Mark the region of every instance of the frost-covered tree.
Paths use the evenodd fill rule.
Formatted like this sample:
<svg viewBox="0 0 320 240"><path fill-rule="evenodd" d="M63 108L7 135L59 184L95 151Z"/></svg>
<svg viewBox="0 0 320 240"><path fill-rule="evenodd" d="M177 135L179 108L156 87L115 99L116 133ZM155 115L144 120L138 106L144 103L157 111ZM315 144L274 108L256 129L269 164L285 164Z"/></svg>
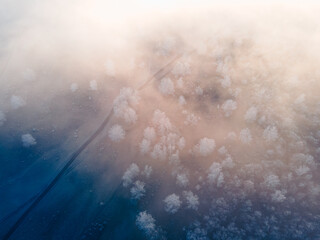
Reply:
<svg viewBox="0 0 320 240"><path fill-rule="evenodd" d="M198 122L200 119L200 118L196 116L196 115L192 113L190 114L191 113L186 113L186 120L184 121L185 125L189 125L196 126Z"/></svg>
<svg viewBox="0 0 320 240"><path fill-rule="evenodd" d="M229 88L231 85L231 80L229 76L226 76L220 80L221 86L224 88Z"/></svg>
<svg viewBox="0 0 320 240"><path fill-rule="evenodd" d="M179 89L183 89L184 87L184 82L182 78L179 78L177 81L177 86Z"/></svg>
<svg viewBox="0 0 320 240"><path fill-rule="evenodd" d="M70 89L72 93L76 92L78 89L79 88L77 83L73 83L70 85Z"/></svg>
<svg viewBox="0 0 320 240"><path fill-rule="evenodd" d="M251 107L246 111L245 116L245 120L248 122L252 122L256 121L257 117L258 111L256 107L253 106Z"/></svg>
<svg viewBox="0 0 320 240"><path fill-rule="evenodd" d="M121 125L117 124L114 125L109 129L108 134L109 138L114 142L119 142L125 138L125 132Z"/></svg>
<svg viewBox="0 0 320 240"><path fill-rule="evenodd" d="M6 121L6 116L0 109L0 126L2 126Z"/></svg>
<svg viewBox="0 0 320 240"><path fill-rule="evenodd" d="M144 174L146 178L149 178L151 176L152 172L153 171L151 166L147 165L146 165L143 171L143 176Z"/></svg>
<svg viewBox="0 0 320 240"><path fill-rule="evenodd" d="M277 140L278 138L278 131L276 126L268 126L268 127L264 129L263 133L263 137L267 142L271 142Z"/></svg>
<svg viewBox="0 0 320 240"><path fill-rule="evenodd" d="M186 100L185 100L184 96L180 95L179 98L179 104L183 106L184 105L186 104Z"/></svg>
<svg viewBox="0 0 320 240"><path fill-rule="evenodd" d="M182 173L183 174L177 174L176 178L176 182L178 186L182 187L186 187L188 185L189 181L189 180L186 174Z"/></svg>
<svg viewBox="0 0 320 240"><path fill-rule="evenodd" d="M141 154L145 154L149 152L151 144L151 142L149 140L145 139L144 138L140 144L140 150Z"/></svg>
<svg viewBox="0 0 320 240"><path fill-rule="evenodd" d="M36 140L35 139L31 134L27 133L28 134L23 134L21 137L21 139L23 146L27 148L37 144Z"/></svg>
<svg viewBox="0 0 320 240"><path fill-rule="evenodd" d="M91 80L90 83L90 89L93 91L97 91L98 89L98 85L96 80Z"/></svg>
<svg viewBox="0 0 320 240"><path fill-rule="evenodd" d="M197 195L190 191L184 191L183 193L187 207L188 209L197 210L199 205L199 197Z"/></svg>
<svg viewBox="0 0 320 240"><path fill-rule="evenodd" d="M164 95L170 95L174 94L175 90L174 88L174 84L173 81L169 78L165 78L161 79L159 86L159 91Z"/></svg>
<svg viewBox="0 0 320 240"><path fill-rule="evenodd" d="M195 91L196 95L200 96L203 95L203 91L204 92L202 88L199 86L198 85L195 89Z"/></svg>
<svg viewBox="0 0 320 240"><path fill-rule="evenodd" d="M155 219L152 217L153 216L145 211L139 213L136 218L136 224L139 229L144 232L147 236L151 237L157 234L156 226L155 223Z"/></svg>
<svg viewBox="0 0 320 240"><path fill-rule="evenodd" d="M218 151L219 154L223 155L227 153L227 150L225 146L223 146L219 148Z"/></svg>
<svg viewBox="0 0 320 240"><path fill-rule="evenodd" d="M210 184L215 184L220 187L222 184L224 180L224 176L222 170L221 164L216 162L214 162L210 167L209 172L207 177Z"/></svg>
<svg viewBox="0 0 320 240"><path fill-rule="evenodd" d="M130 190L132 198L136 200L138 200L145 195L145 183L138 180L139 181L136 181L133 185Z"/></svg>
<svg viewBox="0 0 320 240"><path fill-rule="evenodd" d="M159 133L163 135L164 134L172 129L172 125L170 120L166 115L166 114L158 109L159 110L155 110L153 116L152 121L154 125L158 128Z"/></svg>
<svg viewBox="0 0 320 240"><path fill-rule="evenodd" d="M12 109L14 109L15 110L20 108L26 105L26 102L22 97L14 95L12 97L11 95L10 101Z"/></svg>
<svg viewBox="0 0 320 240"><path fill-rule="evenodd" d="M277 190L271 195L272 197L272 201L277 202L282 202L286 199L285 195L282 191L278 190Z"/></svg>
<svg viewBox="0 0 320 240"><path fill-rule="evenodd" d="M104 65L106 74L109 76L115 76L115 67L114 62L110 59L108 59L105 63Z"/></svg>
<svg viewBox="0 0 320 240"><path fill-rule="evenodd" d="M176 39L174 37L168 36L170 37L167 37L158 43L156 47L157 51L158 54L164 56L168 56L173 50L176 45Z"/></svg>
<svg viewBox="0 0 320 240"><path fill-rule="evenodd" d="M28 68L24 70L22 74L23 79L26 81L34 81L36 78L36 74L34 70L30 68Z"/></svg>
<svg viewBox="0 0 320 240"><path fill-rule="evenodd" d="M251 131L247 128L243 129L240 132L240 133L239 137L242 143L246 144L250 144L252 140L252 138Z"/></svg>
<svg viewBox="0 0 320 240"><path fill-rule="evenodd" d="M226 117L227 117L231 116L232 112L237 109L237 102L233 101L235 100L229 99L225 101L222 105L222 107L221 107L224 112Z"/></svg>
<svg viewBox="0 0 320 240"><path fill-rule="evenodd" d="M134 90L130 88L124 88L120 90L120 93L116 98L113 103L113 110L115 114L116 117L124 119L127 123L134 123L136 122L138 117L137 116L136 111L132 107L139 103L140 98L138 95L137 91Z"/></svg>
<svg viewBox="0 0 320 240"><path fill-rule="evenodd" d="M182 203L179 196L175 194L171 194L164 199L165 207L164 207L166 212L173 214L177 212L179 209Z"/></svg>
<svg viewBox="0 0 320 240"><path fill-rule="evenodd" d="M203 137L195 147L195 149L201 156L205 157L210 155L214 150L216 145L214 139L204 138Z"/></svg>
<svg viewBox="0 0 320 240"><path fill-rule="evenodd" d="M298 166L295 170L295 172L298 176L302 176L310 172L310 168L309 167L305 165L300 165L302 166Z"/></svg>
<svg viewBox="0 0 320 240"><path fill-rule="evenodd" d="M172 72L175 76L176 77L181 77L187 75L191 73L190 66L190 64L186 61L178 61L175 65L173 69L172 68Z"/></svg>
<svg viewBox="0 0 320 240"><path fill-rule="evenodd" d="M278 176L273 174L269 174L271 175L266 176L264 179L263 185L270 189L273 189L279 186L280 184L280 180Z"/></svg>
<svg viewBox="0 0 320 240"><path fill-rule="evenodd" d="M180 150L183 150L185 148L186 142L184 137L180 137L178 141L177 145Z"/></svg>
<svg viewBox="0 0 320 240"><path fill-rule="evenodd" d="M207 230L201 227L199 223L196 223L194 227L191 228L193 229L188 230L186 236L186 240L209 240Z"/></svg>
<svg viewBox="0 0 320 240"><path fill-rule="evenodd" d="M235 165L235 164L232 158L230 158L232 157L228 155L222 162L221 164L223 168L232 169Z"/></svg>
<svg viewBox="0 0 320 240"><path fill-rule="evenodd" d="M152 153L151 151L151 156L153 159L166 160L167 156L167 148L164 144L158 143L159 144L155 144Z"/></svg>
<svg viewBox="0 0 320 240"><path fill-rule="evenodd" d="M156 133L154 128L152 127L146 127L148 128L144 129L144 138L150 141L153 141L156 137Z"/></svg>
<svg viewBox="0 0 320 240"><path fill-rule="evenodd" d="M127 187L128 186L133 182L135 178L139 175L140 171L139 167L134 163L133 162L125 172L122 178L123 184L123 186Z"/></svg>

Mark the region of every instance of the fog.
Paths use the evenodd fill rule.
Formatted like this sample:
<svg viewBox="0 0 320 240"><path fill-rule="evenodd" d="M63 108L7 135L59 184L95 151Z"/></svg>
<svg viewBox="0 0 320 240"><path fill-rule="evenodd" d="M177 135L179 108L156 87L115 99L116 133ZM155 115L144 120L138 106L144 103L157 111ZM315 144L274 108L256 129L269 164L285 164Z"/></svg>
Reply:
<svg viewBox="0 0 320 240"><path fill-rule="evenodd" d="M227 5L216 2L183 2L105 1L14 1L0 0L0 157L0 236L5 236L27 209L31 209L10 235L10 239L288 239L320 239L320 187L319 183L320 131L320 30L319 5L312 3L241 3L231 0ZM38 198L53 183L46 194ZM80 148L79 154L70 162Z"/></svg>

